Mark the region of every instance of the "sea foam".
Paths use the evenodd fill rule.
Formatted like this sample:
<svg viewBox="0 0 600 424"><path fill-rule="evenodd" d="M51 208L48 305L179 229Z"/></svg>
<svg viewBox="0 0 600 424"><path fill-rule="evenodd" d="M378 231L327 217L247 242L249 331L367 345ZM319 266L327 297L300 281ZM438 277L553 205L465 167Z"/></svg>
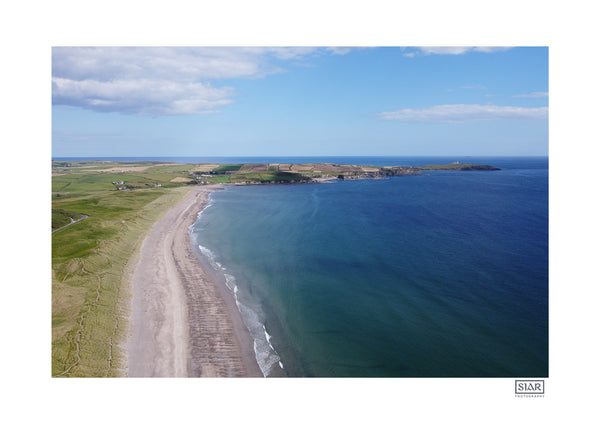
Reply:
<svg viewBox="0 0 600 424"><path fill-rule="evenodd" d="M233 294L236 305L244 323L254 341L253 345L257 362L264 376L268 376L271 372L273 365L278 364L283 370L283 365L280 358L271 342L271 338L260 318L262 312L259 305L252 305L255 307L250 307L247 303L254 303L247 293L244 297L246 301L240 300L240 290L233 275L225 272L226 268L218 261L214 252L205 246L198 244L198 248L200 252L208 261L211 267L218 273L224 277L226 287Z"/></svg>

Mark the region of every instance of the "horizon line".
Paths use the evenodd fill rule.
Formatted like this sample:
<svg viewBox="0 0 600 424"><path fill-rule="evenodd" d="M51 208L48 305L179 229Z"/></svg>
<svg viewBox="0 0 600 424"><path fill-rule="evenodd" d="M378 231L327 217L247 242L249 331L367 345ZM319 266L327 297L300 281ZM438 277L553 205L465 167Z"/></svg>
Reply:
<svg viewBox="0 0 600 424"><path fill-rule="evenodd" d="M505 154L501 155L479 154L472 154L468 155L464 154L442 154L434 155L430 154L394 155L333 155L329 154L323 155L315 155L309 154L307 155L199 155L155 156L151 155L137 156L130 156L126 155L118 156L105 156L101 155L93 156L51 156L52 159L61 158L79 158L83 159L102 158L232 158L249 157L253 158L276 157L549 157L549 154Z"/></svg>

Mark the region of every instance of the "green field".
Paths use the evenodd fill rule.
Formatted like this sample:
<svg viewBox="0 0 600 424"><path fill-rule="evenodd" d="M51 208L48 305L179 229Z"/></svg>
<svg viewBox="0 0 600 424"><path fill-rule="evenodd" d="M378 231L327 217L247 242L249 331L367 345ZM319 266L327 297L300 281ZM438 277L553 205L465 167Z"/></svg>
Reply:
<svg viewBox="0 0 600 424"><path fill-rule="evenodd" d="M225 164L219 166L212 171L216 173L225 172L231 172L240 170L243 165L241 164Z"/></svg>
<svg viewBox="0 0 600 424"><path fill-rule="evenodd" d="M122 187L131 189L150 188L159 186L166 187L176 187L182 184L171 181L177 178L187 178L194 165L173 165L169 166L153 165L142 171L137 171L143 166L122 166L121 168L131 170L122 172L111 172L109 170L120 167L113 165L105 165L92 168L70 167L52 167L55 174L52 179L52 191L57 193L66 192L80 192L116 190L118 186L113 183L123 181Z"/></svg>

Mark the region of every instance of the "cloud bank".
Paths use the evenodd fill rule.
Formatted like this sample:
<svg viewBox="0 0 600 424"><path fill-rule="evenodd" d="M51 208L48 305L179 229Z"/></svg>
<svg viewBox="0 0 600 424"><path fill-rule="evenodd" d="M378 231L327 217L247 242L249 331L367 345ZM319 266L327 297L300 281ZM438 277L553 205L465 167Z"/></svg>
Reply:
<svg viewBox="0 0 600 424"><path fill-rule="evenodd" d="M235 89L222 81L237 78L260 78L283 71L282 62L299 61L316 54L345 54L349 52L349 48L278 47L219 48L215 47L198 48L178 47L55 47L52 51L52 104L75 106L102 112L117 112L140 115L182 115L212 113L219 111L219 107L232 103Z"/></svg>
<svg viewBox="0 0 600 424"><path fill-rule="evenodd" d="M480 105L479 104L456 104L452 105L438 105L427 108L413 109L402 109L394 111L382 112L376 115L379 119L412 122L443 122L447 123L488 120L509 119L544 119L548 117L548 107L539 107L535 108L508 106Z"/></svg>
<svg viewBox="0 0 600 424"><path fill-rule="evenodd" d="M175 82L167 80L153 79L131 79L106 81L90 80L76 80L54 77L52 83L53 100L55 104L65 104L104 112L118 111L129 114L152 115L195 114L215 112L216 108L233 102L230 98L234 90L230 87L214 88L209 84L186 82Z"/></svg>

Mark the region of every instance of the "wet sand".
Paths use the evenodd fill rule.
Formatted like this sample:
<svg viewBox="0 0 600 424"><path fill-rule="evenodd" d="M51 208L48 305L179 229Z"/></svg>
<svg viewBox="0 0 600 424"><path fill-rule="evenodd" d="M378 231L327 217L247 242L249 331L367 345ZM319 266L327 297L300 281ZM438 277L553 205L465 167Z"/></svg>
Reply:
<svg viewBox="0 0 600 424"><path fill-rule="evenodd" d="M218 187L196 187L185 199L170 210L153 227L141 246L140 259L132 279L131 331L128 342L128 377L263 377L256 361L252 340L241 318L233 297L210 277L191 248L188 230L207 202L209 193Z"/></svg>

